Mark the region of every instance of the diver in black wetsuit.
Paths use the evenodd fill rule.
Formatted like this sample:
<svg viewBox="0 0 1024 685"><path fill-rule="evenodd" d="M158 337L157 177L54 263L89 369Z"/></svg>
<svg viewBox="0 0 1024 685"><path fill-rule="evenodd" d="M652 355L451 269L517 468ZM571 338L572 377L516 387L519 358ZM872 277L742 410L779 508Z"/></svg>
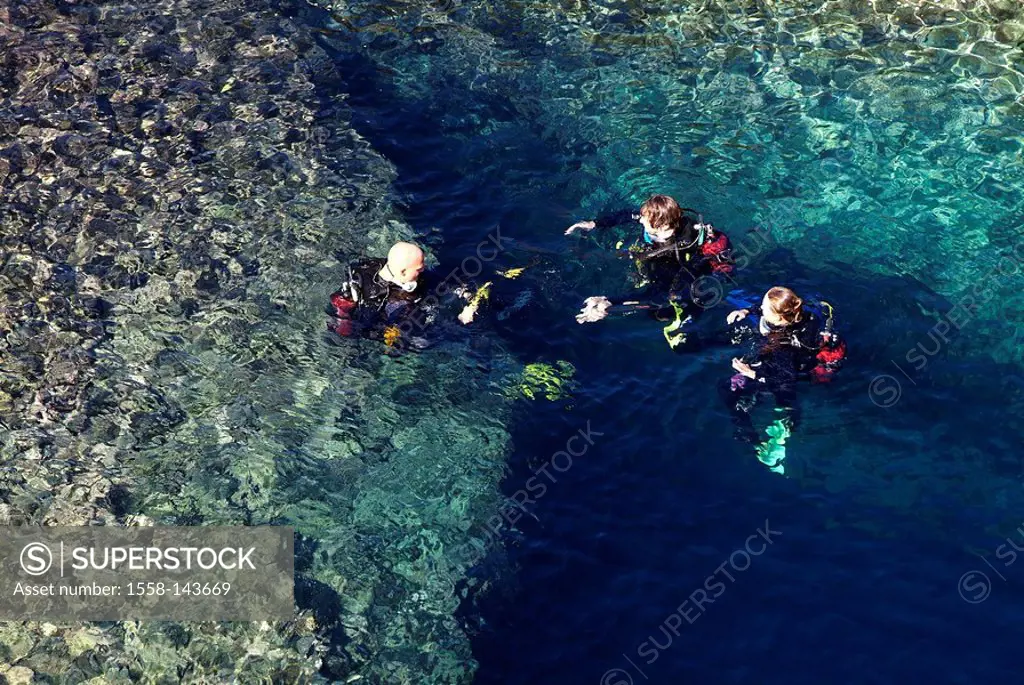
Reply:
<svg viewBox="0 0 1024 685"><path fill-rule="evenodd" d="M782 473L786 439L797 426L800 419L800 409L796 394L796 382L807 377L820 382L829 380L845 358L846 346L834 329L831 305L826 302L807 304L789 288L773 287L763 296L759 316L753 315L750 309L735 310L728 315L727 323L734 326L733 343L750 343L753 347L748 354L732 359L732 366L736 373L722 389L740 438L755 444L759 440L749 414L759 397L766 394L774 397L776 409L781 415L767 430L769 439L757 447L758 457L774 471Z"/></svg>
<svg viewBox="0 0 1024 685"><path fill-rule="evenodd" d="M638 310L649 310L657 319L671 321L665 329L665 336L671 348L675 348L687 339L682 327L699 309L694 300L694 284L701 278L715 273L730 274L733 268L730 242L725 235L706 223L692 210L681 208L673 198L665 195L654 195L645 202L637 213L625 210L595 220L578 222L566 230L567 236L578 230L612 227L639 220L644 232L622 253L635 261L637 269L634 287L639 290L628 296L613 298L599 296L587 298L581 311L576 317L579 324L603 319L610 313L631 313Z"/></svg>
<svg viewBox="0 0 1024 685"><path fill-rule="evenodd" d="M434 285L423 278L424 258L422 250L412 243L398 242L390 249L387 259L367 259L348 265L345 283L331 296L328 329L343 337L357 336L381 340L389 347L399 345L421 349L431 344L423 334L427 327L435 323L442 311L444 295L452 294L465 304L457 319L464 324L471 323L483 300L487 298L490 284L472 294L467 287L448 288L445 283Z"/></svg>

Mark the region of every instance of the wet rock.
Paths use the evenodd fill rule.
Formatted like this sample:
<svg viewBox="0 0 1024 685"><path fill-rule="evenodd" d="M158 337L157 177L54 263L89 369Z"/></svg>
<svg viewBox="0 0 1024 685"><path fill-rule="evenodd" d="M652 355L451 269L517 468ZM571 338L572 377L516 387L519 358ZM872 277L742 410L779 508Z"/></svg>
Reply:
<svg viewBox="0 0 1024 685"><path fill-rule="evenodd" d="M67 134L56 139L54 143L54 150L60 155L70 160L76 160L84 155L88 151L87 139L83 136L75 134Z"/></svg>
<svg viewBox="0 0 1024 685"><path fill-rule="evenodd" d="M48 285L59 292L70 293L76 289L76 273L74 267L64 262L53 265L50 276L50 282Z"/></svg>
<svg viewBox="0 0 1024 685"><path fill-rule="evenodd" d="M33 682L34 672L29 668L22 666L14 666L2 674L9 685L29 685Z"/></svg>
<svg viewBox="0 0 1024 685"><path fill-rule="evenodd" d="M1024 22L1004 22L995 27L995 36L998 41L1005 44L1017 46L1024 41Z"/></svg>
<svg viewBox="0 0 1024 685"><path fill-rule="evenodd" d="M277 117L281 111L279 106L272 101L263 101L257 107L257 111L260 116L267 119Z"/></svg>
<svg viewBox="0 0 1024 685"><path fill-rule="evenodd" d="M317 123L324 136L309 130L323 104L300 64L317 65L326 79L334 70L333 61L268 3L229 9L205 0L179 0L171 12L148 1L126 10L35 1L0 10L1 80L7 97L0 108L0 183L4 184L5 221L0 228L5 257L0 268L0 326L7 331L0 387L0 415L14 430L0 433L3 452L18 455L3 475L0 522L126 525L151 522L252 521L265 515L270 487L278 497L294 482L315 491L323 467L277 482L280 455L346 454L347 439L322 438L321 422L336 395L322 378L307 384L286 372L326 365L303 327L270 328L271 334L253 335L258 321L301 309L331 265L323 256L338 248L360 253L371 240L361 227L386 224L387 210L381 208L393 170L344 127L346 110L339 105ZM12 664L32 653L32 662L18 663L37 680L87 680L102 671L110 680L137 680L151 673L203 672L245 682L311 682L326 652L340 675L351 676L353 664L341 649L320 644L349 638L328 632L334 616L327 612L323 629L269 626L259 634L261 660L241 660L255 640L251 625L177 626L175 635L148 625L106 624L98 634L28 624L0 627L2 651ZM323 215L348 176L359 177L359 194L369 200L365 216L335 209L329 223ZM355 570L313 566L309 569L334 603ZM372 670L378 644L365 636L362 661ZM368 575L358 591L371 598L376 580ZM325 169L323 159L343 160L344 169ZM146 660L173 653L174 665ZM365 444L387 445L385 430ZM348 508L339 505L329 516L347 516ZM382 536L381 551L396 542Z"/></svg>

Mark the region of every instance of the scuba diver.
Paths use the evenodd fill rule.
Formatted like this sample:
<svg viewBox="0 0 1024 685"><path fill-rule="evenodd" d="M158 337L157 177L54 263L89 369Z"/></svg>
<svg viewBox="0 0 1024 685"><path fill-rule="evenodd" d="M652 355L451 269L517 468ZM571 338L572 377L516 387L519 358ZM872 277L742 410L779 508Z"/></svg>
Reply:
<svg viewBox="0 0 1024 685"><path fill-rule="evenodd" d="M682 208L671 196L653 195L640 207L639 214L627 209L594 220L577 222L564 231L567 236L579 230L586 231L613 227L638 220L644 230L626 250L622 250L622 240L616 246L623 255L633 259L637 268L633 286L639 290L628 296L613 298L602 296L588 297L576 319L580 323L599 321L611 313L629 314L639 310L647 310L658 320L671 322L663 329L666 340L673 350L687 340L684 327L702 307L694 299L694 285L699 279L716 274L728 275L733 269L731 245L727 236L703 221L703 217L693 210Z"/></svg>
<svg viewBox="0 0 1024 685"><path fill-rule="evenodd" d="M495 281L489 281L478 287L461 279L455 269L444 279L433 278L430 272L424 275L424 253L417 245L407 242L397 242L389 251L386 259L374 258L357 261L347 266L347 279L330 297L328 330L342 337L358 336L383 341L388 348L398 347L421 350L430 346L435 335L427 336L428 331L436 329L443 323L471 324L485 307L494 309L497 319L502 320L520 310L529 300L529 292L521 292L514 301L508 302L494 292ZM496 272L507 279L515 278L524 268ZM463 305L456 317L454 302Z"/></svg>
<svg viewBox="0 0 1024 685"><path fill-rule="evenodd" d="M473 292L465 285L448 289L445 282L433 286L420 276L424 273L424 253L417 245L407 242L397 242L389 251L386 259L372 258L355 262L347 267L347 279L330 297L328 329L343 337L360 336L366 338L383 340L389 348L400 344L421 350L431 344L421 333L436 321L442 310L442 295L450 293L466 303L457 318L464 325L472 322L481 305L489 296L490 283Z"/></svg>
<svg viewBox="0 0 1024 685"><path fill-rule="evenodd" d="M758 316L749 308L735 310L727 316L727 323L733 327L733 343L738 344L749 343L752 349L746 354L732 359L732 366L736 373L722 389L740 439L757 444L759 439L749 415L761 395L772 395L775 401L775 411L782 415L765 430L769 437L756 446L757 457L774 472L784 473L785 443L799 423L800 410L796 395L796 381L808 378L818 382L827 382L836 373L846 355L846 345L835 330L833 307L825 301L806 302L789 288L776 286L768 290L762 299Z"/></svg>

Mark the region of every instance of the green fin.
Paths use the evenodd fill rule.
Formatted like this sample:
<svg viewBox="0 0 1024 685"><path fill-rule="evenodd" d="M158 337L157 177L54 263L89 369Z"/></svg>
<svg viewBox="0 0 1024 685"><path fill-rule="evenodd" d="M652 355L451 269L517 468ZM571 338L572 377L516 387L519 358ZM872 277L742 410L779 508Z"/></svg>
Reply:
<svg viewBox="0 0 1024 685"><path fill-rule="evenodd" d="M669 302L675 311L675 319L663 328L663 334L670 347L674 349L679 345L685 343L687 337L687 333L681 329L692 320L692 316L681 317L685 308L675 302Z"/></svg>
<svg viewBox="0 0 1024 685"><path fill-rule="evenodd" d="M755 448L758 459L772 471L780 474L784 473L784 463L786 456L786 440L792 435L788 419L780 418L772 422L766 429L768 438Z"/></svg>

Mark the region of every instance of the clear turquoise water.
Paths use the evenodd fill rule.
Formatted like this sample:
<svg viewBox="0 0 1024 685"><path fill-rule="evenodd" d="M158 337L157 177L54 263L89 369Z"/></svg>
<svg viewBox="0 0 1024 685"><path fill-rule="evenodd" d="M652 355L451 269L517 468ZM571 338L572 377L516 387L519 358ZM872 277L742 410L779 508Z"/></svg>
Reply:
<svg viewBox="0 0 1024 685"><path fill-rule="evenodd" d="M504 539L515 572L466 602L481 682L819 682L824 679L885 683L918 679L964 683L1014 674L1009 627L1020 605L1012 568L995 551L1018 526L1020 457L1019 272L1012 251L1019 242L1020 40L1020 11L1012 5L873 3L705 3L669 11L628 3L391 6L347 5L336 12L333 36L363 132L398 168L397 186L413 225L442 230L441 259L461 259L493 224L545 254L521 283L547 295L525 320L500 332L521 359L567 359L577 366L580 385L572 411L536 410L517 419L506 496L515 494L588 421L607 435L573 465ZM769 472L735 441L714 387L729 374L727 349L672 356L654 323L635 320L581 328L569 318L582 297L615 289L624 275L593 246L567 242L560 233L567 224L656 191L669 192L740 239L755 225L768 226L776 244L739 277L754 291L779 283L825 294L837 305L852 348L849 367L834 385L803 392L805 420L789 444L786 478ZM767 519L783 535L653 660L640 652L675 609ZM936 324L969 292L982 305L958 334L936 341ZM992 580L991 598L979 599L976 569ZM510 253L509 262L528 262L536 250Z"/></svg>
<svg viewBox="0 0 1024 685"><path fill-rule="evenodd" d="M700 2L669 10L637 3L338 3L329 15L302 6L184 0L132 8L64 6L42 1L3 15L0 78L3 188L0 431L4 523L277 523L297 526L299 621L283 625L2 625L0 653L45 677L264 682L321 680L383 682L821 682L974 682L1012 677L1019 570L999 548L1020 524L1020 275L1007 260L1019 253L1022 10L1014 2ZM739 277L753 291L781 282L830 297L851 342L850 364L833 386L803 392L805 420L789 442L785 477L768 472L733 435L715 386L729 375L728 348L670 355L655 324L637 319L581 328L571 318L583 297L622 289L623 267L595 244L563 238L565 225L657 190L704 212L739 243L758 224L775 240ZM431 248L440 269L459 263L496 229L516 241L491 266L529 268L502 288L530 305L420 356L391 356L372 344L339 346L323 336L323 308L345 258L380 253L395 239L413 237ZM649 648L680 605L767 520L782 536L650 661ZM487 531L501 487L510 498L580 429L602 433L511 529ZM571 401L513 402L502 392L526 363L564 361L577 368ZM936 325L967 292L982 305L960 333L936 345ZM54 142L63 126L79 126L88 155ZM979 601L981 571L992 580L991 597Z"/></svg>

